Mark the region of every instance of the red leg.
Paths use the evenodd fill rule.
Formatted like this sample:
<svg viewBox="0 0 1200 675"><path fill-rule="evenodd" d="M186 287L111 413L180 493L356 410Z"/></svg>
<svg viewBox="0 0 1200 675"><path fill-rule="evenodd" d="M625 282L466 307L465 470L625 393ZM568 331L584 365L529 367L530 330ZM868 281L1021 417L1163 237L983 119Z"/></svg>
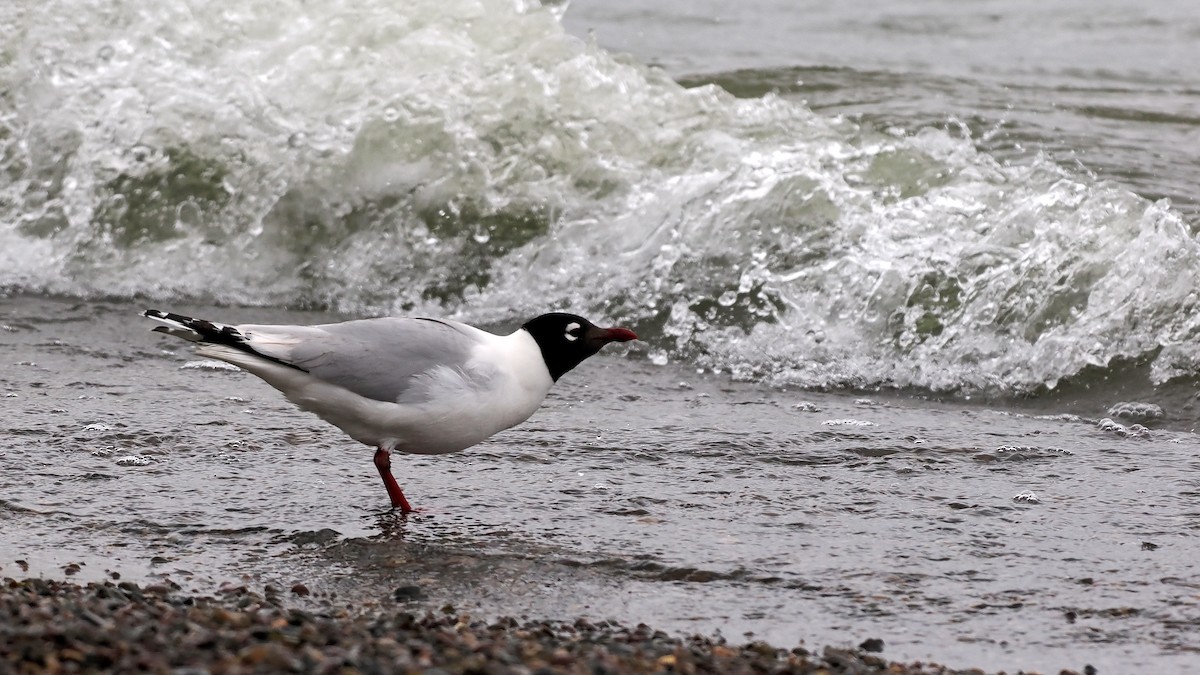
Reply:
<svg viewBox="0 0 1200 675"><path fill-rule="evenodd" d="M412 513L414 510L410 505L391 472L390 456L389 452L379 448L374 456L374 461L390 498L393 508L399 507L402 514Z"/></svg>

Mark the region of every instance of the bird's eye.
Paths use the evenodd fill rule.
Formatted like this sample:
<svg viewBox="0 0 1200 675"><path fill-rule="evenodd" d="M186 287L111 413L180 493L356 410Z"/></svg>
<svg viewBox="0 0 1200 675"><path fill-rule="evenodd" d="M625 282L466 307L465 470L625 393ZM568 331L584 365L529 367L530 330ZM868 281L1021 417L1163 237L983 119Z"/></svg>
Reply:
<svg viewBox="0 0 1200 675"><path fill-rule="evenodd" d="M564 334L564 337L567 341L572 342L576 341L579 337L582 329L579 323L573 322L566 326L566 330Z"/></svg>

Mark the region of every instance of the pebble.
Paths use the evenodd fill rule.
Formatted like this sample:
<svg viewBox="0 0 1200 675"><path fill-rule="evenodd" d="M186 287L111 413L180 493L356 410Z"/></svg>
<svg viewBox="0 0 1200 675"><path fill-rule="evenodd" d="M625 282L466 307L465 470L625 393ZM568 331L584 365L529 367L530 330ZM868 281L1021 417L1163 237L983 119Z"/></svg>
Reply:
<svg viewBox="0 0 1200 675"><path fill-rule="evenodd" d="M450 611L418 613L390 610L322 614L281 606L278 598L267 598L241 586L227 589L213 597L190 595L166 585L143 589L129 582L79 584L41 579L5 580L0 581L0 672L349 673L487 673L491 675L542 673L557 675L663 672L749 675L753 673L816 674L960 675L979 670L954 670L930 663L895 664L866 652L883 646L881 640L867 640L859 650L826 648L818 655L802 649L788 651L760 641L737 647L721 637L677 637L641 624L632 628L614 622L579 619L569 622L504 618L488 621Z"/></svg>
<svg viewBox="0 0 1200 675"><path fill-rule="evenodd" d="M424 594L419 586L411 585L405 585L397 588L394 592L394 596L397 601L402 601L416 600L424 598Z"/></svg>
<svg viewBox="0 0 1200 675"><path fill-rule="evenodd" d="M869 638L861 643L859 647L862 651L877 653L882 652L884 648L884 641L879 638Z"/></svg>

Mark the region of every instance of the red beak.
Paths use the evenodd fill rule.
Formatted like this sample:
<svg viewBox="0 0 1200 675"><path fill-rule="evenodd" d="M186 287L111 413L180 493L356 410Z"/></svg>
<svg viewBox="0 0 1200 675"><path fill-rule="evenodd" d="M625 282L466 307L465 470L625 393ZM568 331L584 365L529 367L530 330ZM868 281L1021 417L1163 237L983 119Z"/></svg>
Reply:
<svg viewBox="0 0 1200 675"><path fill-rule="evenodd" d="M638 339L636 334L630 330L623 328L610 328L601 330L601 338L606 342L625 342Z"/></svg>

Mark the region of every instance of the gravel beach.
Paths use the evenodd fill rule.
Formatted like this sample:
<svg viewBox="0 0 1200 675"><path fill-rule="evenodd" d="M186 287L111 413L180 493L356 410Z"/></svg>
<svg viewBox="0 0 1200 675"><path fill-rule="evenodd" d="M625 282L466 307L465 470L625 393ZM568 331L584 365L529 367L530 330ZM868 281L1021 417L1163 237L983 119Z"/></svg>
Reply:
<svg viewBox="0 0 1200 675"><path fill-rule="evenodd" d="M358 614L350 610L315 613L288 606L289 593L304 594L303 586L284 593L268 586L262 594L240 586L210 598L187 595L163 584L140 586L129 582L78 584L40 579L6 580L0 588L0 671L16 673L130 671L193 673L289 672L342 673L658 673L847 673L940 674L985 672L981 670L953 670L933 664L894 664L864 651L827 648L815 654L798 647L791 651L761 642L734 646L717 637L676 637L644 625L626 626L612 622L519 620L507 618L484 622L449 608L418 616L401 609Z"/></svg>

